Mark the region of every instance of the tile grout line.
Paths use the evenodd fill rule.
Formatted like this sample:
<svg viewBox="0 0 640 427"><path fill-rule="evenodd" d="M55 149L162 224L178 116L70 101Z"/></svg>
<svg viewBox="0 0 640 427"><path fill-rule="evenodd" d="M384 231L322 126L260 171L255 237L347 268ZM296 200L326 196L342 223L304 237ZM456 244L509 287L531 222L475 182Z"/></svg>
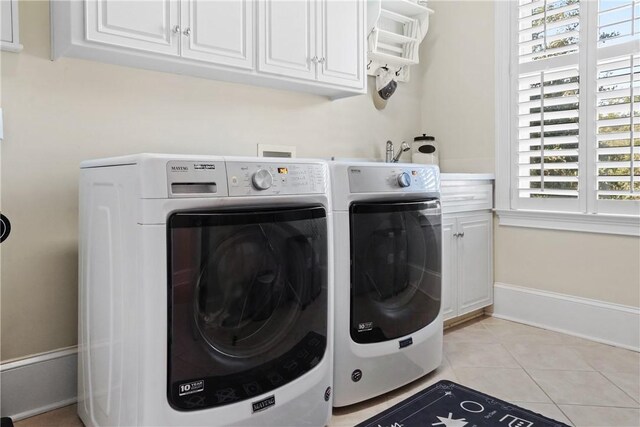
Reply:
<svg viewBox="0 0 640 427"><path fill-rule="evenodd" d="M594 371L596 372L607 382L611 384L625 395L629 397L633 402L640 405L640 404L636 399L631 396L624 390L607 377L604 373L598 370ZM640 406L636 406L634 409L640 407Z"/></svg>
<svg viewBox="0 0 640 427"><path fill-rule="evenodd" d="M567 413L565 413L559 405L544 389L531 375L527 370L523 368L523 369L527 375L543 392L565 417L566 417L575 427L576 423L571 417L569 417Z"/></svg>
<svg viewBox="0 0 640 427"><path fill-rule="evenodd" d="M594 407L607 409L609 408L618 409L639 410L640 410L640 408L636 407L613 406L608 406L593 404L584 404L566 403L561 404L564 406L569 406L590 407ZM556 406L560 406L557 403Z"/></svg>
<svg viewBox="0 0 640 427"><path fill-rule="evenodd" d="M572 424L575 426L575 422L569 417L536 381L532 378L530 374L525 368L522 364L504 344L501 340L497 344L501 346L515 361L519 368L506 368L502 367L501 369L519 369L525 372L525 373L542 392L549 400L549 402L522 402L525 403L550 403L554 405L566 418ZM495 337L493 338L499 339L495 334L495 333L489 330L489 332ZM452 364L451 366L452 370L456 373L456 369Z"/></svg>
<svg viewBox="0 0 640 427"><path fill-rule="evenodd" d="M640 397L635 398L637 397L632 396L627 392L610 379L607 377L603 371L595 370L610 383L612 384L626 395L630 397L632 401L636 402L639 406L640 408ZM618 372L618 373L627 375L625 374L627 373L622 372ZM633 374L628 374L631 375Z"/></svg>
<svg viewBox="0 0 640 427"><path fill-rule="evenodd" d="M632 396L610 379L601 371L596 368L593 364L589 362L588 358L584 357L579 350L584 347L589 347L589 345L579 345L576 344L564 346L569 348L578 353L578 354L585 364L591 368L591 370L576 370L576 372L596 372L608 382L621 391L633 401L640 404L639 400L633 396ZM508 347L503 345L504 347L528 375L545 394L547 394L545 390L533 379L525 366L519 361L514 353ZM560 405L547 395L556 406ZM485 326L485 329L487 329L495 336L491 330ZM598 405L585 405L588 406L600 406ZM549 370L558 370L556 369L546 369ZM550 345L558 345L556 344L547 344ZM609 406L601 406L605 408ZM544 331L547 330L539 328ZM500 344L504 344L501 341Z"/></svg>
<svg viewBox="0 0 640 427"><path fill-rule="evenodd" d="M549 400L566 418L571 423L575 425L575 421L561 408L559 403L552 399L546 391L532 376L527 369L518 359L501 338L482 321L478 322L486 330L487 330L497 342L493 344L499 344L516 362L520 368L505 368L508 369L522 369L538 388L546 395ZM577 344L565 346L570 348L579 354L585 363L591 370L580 370L575 372L596 372L602 377L616 388L623 392L624 395L629 397L633 403L638 402L637 399L632 396L607 377L591 363L589 363L588 359L582 356L581 348L589 346ZM611 408L637 410L637 407L607 406L602 405L566 404L569 406L589 406L603 408ZM451 367L455 374L458 375L456 368L451 363ZM561 345L552 343L548 345ZM537 328L545 331L544 329Z"/></svg>

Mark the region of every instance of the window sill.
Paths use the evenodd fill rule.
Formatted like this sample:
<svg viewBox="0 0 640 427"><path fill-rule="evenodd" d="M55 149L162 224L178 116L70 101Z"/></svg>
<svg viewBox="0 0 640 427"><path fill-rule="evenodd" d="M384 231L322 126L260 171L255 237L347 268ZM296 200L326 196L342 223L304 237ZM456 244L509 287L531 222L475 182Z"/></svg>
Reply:
<svg viewBox="0 0 640 427"><path fill-rule="evenodd" d="M628 215L614 215L573 213L542 211L514 210L496 210L499 220L499 225L521 227L597 233L634 236L640 236L640 217Z"/></svg>

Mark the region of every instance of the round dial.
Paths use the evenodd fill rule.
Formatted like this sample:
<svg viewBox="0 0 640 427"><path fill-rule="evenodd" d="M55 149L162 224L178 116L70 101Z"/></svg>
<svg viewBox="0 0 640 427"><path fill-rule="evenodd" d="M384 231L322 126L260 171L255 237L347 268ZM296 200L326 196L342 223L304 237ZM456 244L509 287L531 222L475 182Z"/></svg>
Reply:
<svg viewBox="0 0 640 427"><path fill-rule="evenodd" d="M409 187L411 184L411 179L408 173L404 172L401 172L397 177L397 181L399 186L403 188Z"/></svg>
<svg viewBox="0 0 640 427"><path fill-rule="evenodd" d="M252 177L252 182L254 187L258 190L267 190L272 186L273 182L273 176L268 170L264 169L260 169L254 173Z"/></svg>

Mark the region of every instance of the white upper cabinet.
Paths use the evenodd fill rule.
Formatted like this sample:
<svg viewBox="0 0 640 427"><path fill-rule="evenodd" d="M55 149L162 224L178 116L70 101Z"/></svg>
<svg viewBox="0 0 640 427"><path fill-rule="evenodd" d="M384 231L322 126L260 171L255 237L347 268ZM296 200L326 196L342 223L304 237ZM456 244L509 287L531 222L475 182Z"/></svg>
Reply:
<svg viewBox="0 0 640 427"><path fill-rule="evenodd" d="M259 70L270 73L311 80L316 79L316 71L317 57L314 58L316 47L316 28L315 24L316 16L315 0L265 0L259 2L259 23L260 31Z"/></svg>
<svg viewBox="0 0 640 427"><path fill-rule="evenodd" d="M365 0L57 0L50 2L52 29L52 58L71 56L117 64L246 84L275 87L281 89L309 92L337 98L366 92L365 58Z"/></svg>
<svg viewBox="0 0 640 427"><path fill-rule="evenodd" d="M14 2L5 0L0 0L0 38L2 42L6 42L11 43L13 40L13 18L12 7Z"/></svg>
<svg viewBox="0 0 640 427"><path fill-rule="evenodd" d="M259 2L260 48L259 71L355 88L364 88L364 2L360 0L265 0Z"/></svg>
<svg viewBox="0 0 640 427"><path fill-rule="evenodd" d="M183 57L225 65L249 69L254 69L254 51L253 47L254 35L254 2L249 0L181 0L181 13L182 49L181 53Z"/></svg>
<svg viewBox="0 0 640 427"><path fill-rule="evenodd" d="M85 0L86 26L86 36L89 41L104 43L121 47L159 53L175 55L179 55L179 3L173 0L139 0L133 1L111 0Z"/></svg>
<svg viewBox="0 0 640 427"><path fill-rule="evenodd" d="M4 50L15 52L18 52L22 50L22 46L19 42L19 29L18 8L18 4L17 0L0 0L0 47Z"/></svg>
<svg viewBox="0 0 640 427"><path fill-rule="evenodd" d="M357 87L363 87L364 62L364 4L360 1L323 0L318 3L318 20L321 31L316 32L320 35L318 39L318 55L320 66L319 80L326 82Z"/></svg>

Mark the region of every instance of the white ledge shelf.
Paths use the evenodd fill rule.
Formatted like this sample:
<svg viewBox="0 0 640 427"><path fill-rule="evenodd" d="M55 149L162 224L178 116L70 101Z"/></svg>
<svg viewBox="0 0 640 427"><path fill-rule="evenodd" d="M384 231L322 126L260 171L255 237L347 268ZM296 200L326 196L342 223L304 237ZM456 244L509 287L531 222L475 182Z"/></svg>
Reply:
<svg viewBox="0 0 640 427"><path fill-rule="evenodd" d="M540 211L518 210L496 210L499 220L500 226L508 226L582 232L609 234L632 236L640 236L640 217L637 216L575 213Z"/></svg>
<svg viewBox="0 0 640 427"><path fill-rule="evenodd" d="M431 14L435 12L433 10L414 1L408 0L385 0L382 5L383 9L391 11L401 15L412 17L419 16L426 14Z"/></svg>

